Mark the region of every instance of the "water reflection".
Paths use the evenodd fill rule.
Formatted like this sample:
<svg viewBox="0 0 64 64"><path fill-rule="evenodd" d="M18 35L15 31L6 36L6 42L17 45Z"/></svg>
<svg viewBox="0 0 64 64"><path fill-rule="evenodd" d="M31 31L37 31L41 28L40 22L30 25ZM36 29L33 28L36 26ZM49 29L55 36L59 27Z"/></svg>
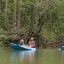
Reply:
<svg viewBox="0 0 64 64"><path fill-rule="evenodd" d="M64 58L64 50L61 50L62 55Z"/></svg>
<svg viewBox="0 0 64 64"><path fill-rule="evenodd" d="M17 62L13 64L15 64L19 62L19 64L23 64L21 63L26 64L33 64L35 56L35 51L22 51L15 50L11 51L10 55L10 59L11 63L13 61ZM16 59L17 61L18 62L15 61ZM27 62L29 63L26 63Z"/></svg>

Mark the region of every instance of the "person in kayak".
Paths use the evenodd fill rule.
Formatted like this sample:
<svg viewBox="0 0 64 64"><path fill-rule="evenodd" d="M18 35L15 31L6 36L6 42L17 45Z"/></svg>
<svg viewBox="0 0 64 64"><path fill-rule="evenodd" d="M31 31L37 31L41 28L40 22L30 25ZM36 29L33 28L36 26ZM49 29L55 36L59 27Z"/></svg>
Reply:
<svg viewBox="0 0 64 64"><path fill-rule="evenodd" d="M35 44L34 37L31 37L28 43L28 47L34 48L35 46Z"/></svg>
<svg viewBox="0 0 64 64"><path fill-rule="evenodd" d="M24 45L24 39L20 39L20 43L18 44L23 45Z"/></svg>

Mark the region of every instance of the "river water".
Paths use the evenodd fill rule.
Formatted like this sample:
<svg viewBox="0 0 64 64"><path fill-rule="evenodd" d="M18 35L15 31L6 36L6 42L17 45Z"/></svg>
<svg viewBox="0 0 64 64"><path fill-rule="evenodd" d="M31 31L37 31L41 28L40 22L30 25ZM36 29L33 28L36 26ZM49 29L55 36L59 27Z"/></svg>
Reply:
<svg viewBox="0 0 64 64"><path fill-rule="evenodd" d="M64 64L64 51L61 51L57 49L42 49L35 51L21 51L20 49L20 51L12 49L6 47L4 48L5 47L0 47L0 64Z"/></svg>

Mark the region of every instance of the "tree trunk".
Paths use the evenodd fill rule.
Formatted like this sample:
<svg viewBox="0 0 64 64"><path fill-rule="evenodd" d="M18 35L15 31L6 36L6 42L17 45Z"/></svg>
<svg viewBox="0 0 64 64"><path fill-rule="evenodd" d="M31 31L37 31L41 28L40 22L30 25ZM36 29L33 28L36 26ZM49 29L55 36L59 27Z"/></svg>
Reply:
<svg viewBox="0 0 64 64"><path fill-rule="evenodd" d="M7 15L7 10L8 0L5 0L5 7L4 11L5 15L5 26L7 30L8 26L6 25L8 21L7 18L8 20Z"/></svg>
<svg viewBox="0 0 64 64"><path fill-rule="evenodd" d="M13 26L11 30L13 34L12 37L15 39L19 39L20 37L19 38L20 30L20 19L21 15L20 17L21 12L20 1L21 0L14 0L13 3L13 17L12 26Z"/></svg>
<svg viewBox="0 0 64 64"><path fill-rule="evenodd" d="M21 4L20 0L18 0L17 3L18 4L17 7L17 14L18 12L17 19L17 33L20 33L20 25L21 13L21 5L19 4Z"/></svg>
<svg viewBox="0 0 64 64"><path fill-rule="evenodd" d="M36 34L36 32L38 28L37 29L38 23L38 18L37 11L36 2L33 2L32 6L31 4L31 25L29 30L30 36L32 33Z"/></svg>
<svg viewBox="0 0 64 64"><path fill-rule="evenodd" d="M2 4L2 0L0 0L0 23L1 21L1 15L2 9L1 11Z"/></svg>
<svg viewBox="0 0 64 64"><path fill-rule="evenodd" d="M17 4L17 0L14 0L13 3L13 18L11 31L12 35L12 36L15 40L17 37L17 23L16 12L17 12L16 9L17 5L16 7Z"/></svg>

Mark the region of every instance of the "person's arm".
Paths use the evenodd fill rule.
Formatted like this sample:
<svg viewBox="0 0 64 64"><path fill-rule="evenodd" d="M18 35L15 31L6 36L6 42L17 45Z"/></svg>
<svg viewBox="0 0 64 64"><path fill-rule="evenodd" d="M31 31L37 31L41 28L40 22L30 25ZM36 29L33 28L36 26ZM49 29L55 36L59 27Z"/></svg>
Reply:
<svg viewBox="0 0 64 64"><path fill-rule="evenodd" d="M33 41L33 46L35 46L35 41Z"/></svg>

